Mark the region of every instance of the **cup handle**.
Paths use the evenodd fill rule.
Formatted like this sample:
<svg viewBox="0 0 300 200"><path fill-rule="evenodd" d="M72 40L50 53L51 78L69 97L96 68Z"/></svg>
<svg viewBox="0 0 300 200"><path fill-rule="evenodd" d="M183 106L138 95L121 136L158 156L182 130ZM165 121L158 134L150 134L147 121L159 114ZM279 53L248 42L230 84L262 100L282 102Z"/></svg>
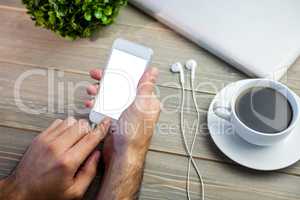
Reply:
<svg viewBox="0 0 300 200"><path fill-rule="evenodd" d="M225 120L230 122L231 121L231 117L232 111L230 105L226 105L226 106L220 104L220 102L215 102L213 106L213 112L219 117Z"/></svg>

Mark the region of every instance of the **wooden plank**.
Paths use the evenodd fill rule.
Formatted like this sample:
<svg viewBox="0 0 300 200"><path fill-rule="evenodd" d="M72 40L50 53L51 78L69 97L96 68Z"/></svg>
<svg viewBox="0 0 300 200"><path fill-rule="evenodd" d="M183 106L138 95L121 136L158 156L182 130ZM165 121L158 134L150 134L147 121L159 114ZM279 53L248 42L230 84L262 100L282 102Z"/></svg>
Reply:
<svg viewBox="0 0 300 200"><path fill-rule="evenodd" d="M2 0L0 4L0 14L3 23L0 35L0 60L5 61L0 63L0 90L1 94L0 107L0 124L38 131L48 126L53 119L60 117L65 117L67 112L74 109L74 105L81 106L85 96L83 88L76 93L74 101L64 98L58 99L58 90L54 91L54 110L40 115L25 114L16 108L13 96L12 89L16 79L20 73L37 67L48 68L54 67L66 73L62 81L76 83L83 80L90 81L87 75L87 70L99 66L103 66L113 40L121 35L125 37L145 44L152 47L157 53L154 59L154 65L158 66L162 75L159 81L162 99L169 95L178 95L179 91L172 88L178 88L177 77L169 73L168 65L176 61L183 61L192 57L201 61L201 69L197 75L197 83L202 83L198 91L214 94L227 84L233 81L246 78L228 65L174 33L167 28L129 6L123 10L116 24L105 30L92 40L79 40L75 42L69 42L61 39L46 30L35 28L22 9L14 9L21 5L16 0ZM299 199L299 193L294 189L299 187L299 163L292 167L276 173L260 173L246 170L234 165L218 151L207 135L207 129L203 125L198 138L195 152L201 166L210 163L203 168L208 175L204 174L206 179L209 199ZM163 153L153 152L148 155L142 199L184 199L184 172L185 159L181 157L184 153L178 128L178 112L169 113L163 112L151 146L151 150L171 153L172 155ZM26 105L36 108L41 108L48 105L47 90L47 81L40 77L36 76L25 82L21 95ZM12 140L6 140L6 147L0 147L4 149L0 157L8 159L9 163L0 161L0 176L8 173L17 162L25 148L17 148L18 145L9 145L9 148L14 148L18 150L7 150L7 144L14 144ZM300 82L300 61L298 60L282 81L286 83L299 94ZM213 95L198 93L199 105L202 109L201 124L206 124L206 111ZM188 123L192 124L196 117L190 99L185 108ZM178 99L174 98L165 102L166 109L173 110L178 107ZM61 113L57 111L58 102L62 102L66 106ZM31 139L24 130L25 139L21 137L20 145ZM96 181L95 187L89 194L88 198L92 198L98 186ZM196 198L197 184L193 182L193 198ZM193 130L191 127L187 132L189 141ZM11 134L11 131L5 130L0 132ZM282 184L284 188L279 188Z"/></svg>
<svg viewBox="0 0 300 200"><path fill-rule="evenodd" d="M153 65L160 68L161 74L160 85L179 88L177 77L169 72L168 68L169 64L178 61L183 61L192 57L200 61L200 70L197 71L196 82L198 91L213 93L214 94L229 83L246 77L235 70L225 63L221 61L175 33L154 20L142 14L133 7L129 6L124 9L115 25L102 31L101 36L92 41L86 40L79 40L75 42L66 41L45 30L33 26L33 23L24 12L11 12L11 10L1 9L0 15L4 22L2 25L3 30L0 34L0 49L2 49L0 56L0 60L4 60L12 62L26 63L31 65L53 67L69 71L74 71L84 73L93 67L105 65L109 50L114 39L121 35L127 38L141 42L152 47L156 52ZM300 86L300 62L299 59L282 80L299 94ZM15 7L22 7L19 1L14 0L10 1L0 1L0 5ZM191 88L188 84L187 88Z"/></svg>
<svg viewBox="0 0 300 200"><path fill-rule="evenodd" d="M299 185L300 187L300 179L296 176L273 172L267 173L256 172L242 168L209 161L196 159L196 162L202 173L205 184L206 199L210 200L230 200L234 199L245 200L255 199L274 200L292 200L300 198ZM181 156L149 151L147 158L141 195L141 199L168 199L172 200L185 198L185 186L186 164L186 158ZM32 140L37 134L37 132L26 131L12 128L0 127L0 177L6 177L17 164L25 150ZM199 198L199 184L197 181L196 174L192 170L191 189L193 199ZM100 186L99 181L100 177L97 177L86 199L92 199Z"/></svg>
<svg viewBox="0 0 300 200"><path fill-rule="evenodd" d="M58 37L49 31L34 27L33 23L26 14L25 12L14 12L0 7L0 16L3 20L0 35L0 60L27 64L31 65L53 67L68 71L74 71L83 73L95 67L105 66L106 60L113 41L117 38L121 36L128 39L142 43L151 47L156 51L155 55L153 65L159 68L161 73L160 85L171 87L179 87L177 83L177 76L170 73L168 68L170 64L179 61L184 61L190 58L195 58L200 64L200 68L197 72L196 80L198 85L197 90L214 94L230 82L246 78L247 77L219 59L173 32L152 19L137 11L134 7L128 6L122 12L116 23L110 27L102 30L100 35L93 40L80 40L73 42L67 41ZM300 86L299 73L300 65L298 61L284 78L293 89L299 90ZM188 84L186 88L191 88ZM2 4L7 4L7 1Z"/></svg>
<svg viewBox="0 0 300 200"><path fill-rule="evenodd" d="M278 199L299 199L299 177L288 178L285 175L272 173L259 173L252 171L248 171L243 169L203 160L197 160L196 163L198 164L204 178L206 194L206 199ZM144 194L148 194L149 197L155 199L185 199L184 192L180 192L184 189L184 185L186 166L186 161L183 157L177 156L162 155L159 153L150 152L148 156L145 174L145 189L142 190ZM193 173L193 179L192 190L194 198L196 198L199 184L196 183L197 179L195 173ZM287 196L284 194L286 189L282 188L284 184L288 185L290 191ZM165 190L170 191L171 195L164 193ZM147 183L149 179L151 179L151 184ZM157 196L153 195L153 193L160 194Z"/></svg>
<svg viewBox="0 0 300 200"><path fill-rule="evenodd" d="M79 88L72 98L67 96L69 92L67 85L74 85L84 81L85 85L91 81L88 75L76 74L78 73L65 72L63 77L59 77L59 71L55 71L54 78L55 82L53 91L48 93L48 81L46 77L42 76L33 76L26 80L22 86L21 91L21 99L24 104L32 108L39 109L47 107L49 111L38 115L26 113L18 108L14 96L14 88L17 78L27 70L38 70L45 73L51 73L51 71L47 72L47 70L42 68L30 68L30 66L26 66L7 63L2 63L0 69L0 85L2 86L0 102L0 125L10 126L18 128L40 131L46 128L51 122L57 118L64 118L69 115L73 115L86 118L86 114L81 114L78 112L69 112L78 108L83 108L83 100L87 98L84 87ZM162 104L162 110L160 120L153 138L151 149L153 150L185 155L179 128L180 93L177 89L165 87L158 87L158 94ZM198 106L201 110L201 116L199 136L196 143L194 153L196 157L209 160L231 163L228 159L219 152L211 140L208 133L206 121L206 113L213 96L208 94L201 93L197 93ZM187 92L187 101L184 109L185 111L186 132L188 140L191 142L195 127L196 117L191 97L191 93ZM283 171L294 174L300 174L300 163L290 168ZM58 84L64 84L64 91L58 90ZM65 107L59 111L58 105ZM48 99L48 94L55 99ZM51 102L53 100L53 106L49 106Z"/></svg>
<svg viewBox="0 0 300 200"><path fill-rule="evenodd" d="M80 40L73 42L67 41L58 37L49 31L34 27L33 23L29 18L25 12L12 12L11 10L1 9L0 17L4 19L2 25L3 28L0 34L0 60L22 63L39 66L50 66L65 70L78 71L85 71L98 66L104 66L113 41L120 36L130 40L136 41L149 46L153 48L155 52L153 66L157 66L161 71L164 82L160 84L167 86L174 86L173 82L177 83L177 76L169 73L169 64L179 61L183 62L190 58L194 58L199 61L201 68L197 73L198 83L206 83L198 90L209 92L216 92L215 88L211 88L211 84L218 89L222 88L225 84L245 77L225 63L181 37L169 29L154 28L163 26L137 11L129 5L121 14L119 18L131 24L126 24L118 22L108 28L103 29L100 36L93 41L87 40ZM131 19L137 19L147 19L151 25L149 29L146 21L144 24L132 25ZM157 26L152 25L153 23Z"/></svg>
<svg viewBox="0 0 300 200"><path fill-rule="evenodd" d="M164 76L164 80L170 80L174 82L167 69L169 64L178 61L183 61L192 57L198 60L201 65L201 70L198 70L197 78L199 83L204 83L213 84L215 88L220 88L230 82L241 79L246 77L225 63L175 33L154 20L137 11L129 5L122 12L115 25L103 30L100 36L95 41L81 40L71 43L60 38L49 32L39 28L35 28L24 12L11 14L9 15L3 11L1 13L5 14L4 18L8 18L4 24L8 26L3 29L9 31L9 34L0 38L8 37L12 39L3 41L2 45L9 43L6 47L8 48L3 55L3 59L36 64L49 66L54 66L65 69L81 71L96 66L104 66L107 59L100 60L99 57L101 52L101 58L105 58L113 40L121 35L126 38L138 41L152 47L155 51L157 56L154 59L154 65L158 66L166 76ZM3 1L0 5L4 5L15 6L19 4L14 1ZM216 92L211 88L207 87L198 89L201 91ZM292 68L299 72L300 66L298 61ZM291 73L283 78L286 79L293 75L293 77L300 77ZM47 59L35 59L32 62L32 57L42 57ZM299 84L291 86L299 89ZM24 29L24 31L18 31L18 27ZM23 47L18 48L21 42ZM63 47L63 52L58 50ZM18 41L17 48L15 42Z"/></svg>
<svg viewBox="0 0 300 200"><path fill-rule="evenodd" d="M22 0L1 0L1 4L0 5L1 5L14 8L24 8L24 6L21 1Z"/></svg>

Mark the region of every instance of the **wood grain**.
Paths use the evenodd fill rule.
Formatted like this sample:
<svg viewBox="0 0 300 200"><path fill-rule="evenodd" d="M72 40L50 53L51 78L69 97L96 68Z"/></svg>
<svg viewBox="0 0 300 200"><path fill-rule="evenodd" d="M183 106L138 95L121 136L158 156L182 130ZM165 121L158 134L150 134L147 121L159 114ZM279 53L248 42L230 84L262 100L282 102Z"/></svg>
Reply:
<svg viewBox="0 0 300 200"><path fill-rule="evenodd" d="M261 173L234 166L222 164L200 159L196 159L196 163L201 168L205 183L206 199L216 199L231 200L233 197L237 199L248 200L255 198L267 200L294 200L298 198L300 194L299 187L300 181L299 177L295 176L272 172L268 173ZM185 195L184 191L185 187L186 158L182 156L150 151L147 157L143 184L142 185L141 199L184 199ZM11 170L15 167L33 138L38 133L24 130L4 127L0 127L0 177L4 177L9 174ZM199 198L199 184L197 181L195 173L192 173L192 180L191 189L193 198ZM97 177L92 187L87 199L93 198L99 186L100 177Z"/></svg>
<svg viewBox="0 0 300 200"><path fill-rule="evenodd" d="M81 83L86 86L92 82L88 75L84 75L70 72L53 71L46 68L40 68L0 62L1 67L0 70L0 83L2 87L0 102L0 125L8 126L36 131L41 131L50 125L49 124L57 118L64 118L70 115L86 118L89 110L83 109L83 101L89 97L85 92L85 87L78 88L74 95L68 96L70 92L69 86ZM177 89L159 86L157 89L157 93L162 103L162 110L160 119L155 132L151 147L152 150L177 154L184 155L184 153L179 126L180 93ZM206 114L213 95L202 93L196 93L199 108L201 112L199 137L197 139L194 152L195 157L214 161L232 163L220 153L209 138L207 127L206 118ZM195 129L196 115L191 97L191 93L187 92L187 101L184 108L185 114L185 121L187 138L190 142ZM45 75L36 75L28 77L23 83L20 89L20 100L16 100L14 94L16 82L21 75L29 72L38 72ZM21 102L31 109L39 110L47 108L39 114L26 113L17 106ZM300 165L296 165L286 170L287 173L300 174ZM53 72L53 90L48 92L49 83L48 82ZM59 89L59 85L63 85L63 88ZM81 110L73 112L76 108Z"/></svg>
<svg viewBox="0 0 300 200"><path fill-rule="evenodd" d="M11 12L11 10L1 9L0 17L6 18L2 24L3 30L0 34L0 39L1 49L5 50L1 55L0 60L15 62L39 66L55 67L63 70L85 72L92 68L104 66L106 62L112 43L116 38L121 37L147 45L154 49L155 53L153 61L153 65L159 68L164 81L158 83L167 86L174 86L177 82L177 76L169 73L169 65L177 61L184 61L190 58L194 58L198 60L201 66L201 70L198 70L197 78L198 77L197 83L203 83L198 90L214 93L225 85L231 82L245 77L225 63L217 59L213 56L168 29L152 28L153 23L161 27L157 22L141 14L131 7L127 7L123 11L118 19L123 19L122 21L102 30L101 35L93 40L80 40L73 42L67 41L58 37L51 32L40 28L36 28L25 12ZM142 22L138 25L124 24L129 19L143 19L148 22ZM149 26L147 23L151 22ZM35 59L32 59L34 55Z"/></svg>
<svg viewBox="0 0 300 200"><path fill-rule="evenodd" d="M22 63L39 66L48 66L70 71L85 72L92 68L105 66L106 60L113 41L120 36L130 40L136 41L154 48L155 54L153 65L159 68L164 81L161 85L174 87L174 83L177 83L177 77L169 73L168 67L172 63L179 61L183 62L190 58L196 59L200 64L200 68L197 72L196 80L198 85L197 90L214 94L230 82L246 78L247 77L219 59L193 44L154 20L139 12L134 8L130 6L123 9L116 23L108 28L104 28L93 40L80 40L73 42L67 41L46 30L34 27L33 23L25 12L18 11L14 12L0 6L0 17L4 19L2 25L3 29L0 34L0 44L3 50L5 49L1 55L0 60ZM283 80L287 80L288 85L299 93L300 85L295 83L299 80L300 65L298 60ZM13 7L15 5L22 6L14 1L5 1L0 4ZM35 59L31 59L34 55Z"/></svg>
<svg viewBox="0 0 300 200"><path fill-rule="evenodd" d="M58 37L49 31L34 26L20 0L1 0L0 5L1 28L0 37L0 177L6 177L17 164L30 142L40 131L44 129L56 118L64 118L69 115L74 115L85 118L87 111L81 113L86 96L84 86L91 82L87 71L93 68L105 66L106 60L113 41L119 37L139 42L153 48L156 53L152 65L159 68L161 74L158 84L157 93L162 102L163 109L158 126L155 132L147 159L146 167L141 195L141 199L185 199L185 188L186 160L178 125L179 121L179 105L180 93L177 76L170 73L168 68L170 64L179 61L183 62L190 58L194 58L201 64L196 76L198 105L201 109L201 127L196 143L194 153L205 180L206 199L217 200L248 200L252 199L265 200L291 200L300 199L300 163L281 171L266 173L248 170L235 164L223 155L215 146L209 137L206 122L206 113L209 105L214 95L227 84L247 77L219 59L180 36L161 24L130 6L123 9L114 25L103 29L90 40L85 39L71 42ZM33 109L44 109L40 115L23 112L18 106L14 92L16 81L21 75L30 72L37 72L43 74L30 76L22 85L20 96L23 103ZM300 95L300 60L297 60L282 81ZM186 131L189 142L194 130L193 126L196 116L189 90L187 94L188 99L184 108L188 125ZM199 198L199 185L193 171L192 186L192 195L193 199ZM99 176L94 182L85 199L93 199L100 183ZM69 96L70 86L74 86L79 83L83 85L76 90L74 95ZM48 78L52 73L54 77L53 90L49 90ZM187 91L191 86L187 84Z"/></svg>

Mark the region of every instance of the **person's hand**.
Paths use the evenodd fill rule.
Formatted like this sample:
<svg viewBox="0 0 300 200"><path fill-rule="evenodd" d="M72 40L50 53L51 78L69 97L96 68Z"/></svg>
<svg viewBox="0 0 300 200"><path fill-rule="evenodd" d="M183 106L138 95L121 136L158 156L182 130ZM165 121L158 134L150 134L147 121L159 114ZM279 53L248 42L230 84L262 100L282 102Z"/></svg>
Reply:
<svg viewBox="0 0 300 200"><path fill-rule="evenodd" d="M110 125L110 120L106 119L92 131L87 120L76 120L73 118L69 118L64 121L57 119L50 127L35 138L32 144L28 149L13 174L0 183L0 199L11 200L68 200L81 199L96 174L97 164L100 156L100 152L94 149L105 136Z"/></svg>
<svg viewBox="0 0 300 200"><path fill-rule="evenodd" d="M104 154L106 171L101 190L99 194L99 199L123 199L133 199L137 192L141 181L144 162L151 140L155 126L158 120L160 111L160 102L154 94L154 89L158 74L158 70L155 68L151 68L145 72L139 83L137 95L136 99L128 109L124 111L119 120L111 128L111 132L106 139L104 145ZM95 85L88 86L87 91L89 95L96 95L99 87L96 83ZM90 73L93 79L100 80L102 76L102 71L98 70L92 70ZM88 107L93 107L93 101L89 100L84 103Z"/></svg>
<svg viewBox="0 0 300 200"><path fill-rule="evenodd" d="M110 149L114 152L109 152L109 154L114 153L121 153L128 148L137 152L142 153L140 154L147 152L153 132L153 129L158 120L160 111L160 103L154 93L155 86L158 75L158 70L155 68L149 68L144 74L141 79L139 83L137 92L137 96L135 100L130 107L123 112L120 118L117 123L112 126L110 130L112 134L109 134L105 142L105 150ZM99 89L99 85L97 82L96 84L90 85L87 89L87 93L92 96L96 96ZM95 80L100 81L102 77L103 73L100 69L95 69L90 72L90 76ZM85 100L85 106L90 108L94 105L94 100Z"/></svg>

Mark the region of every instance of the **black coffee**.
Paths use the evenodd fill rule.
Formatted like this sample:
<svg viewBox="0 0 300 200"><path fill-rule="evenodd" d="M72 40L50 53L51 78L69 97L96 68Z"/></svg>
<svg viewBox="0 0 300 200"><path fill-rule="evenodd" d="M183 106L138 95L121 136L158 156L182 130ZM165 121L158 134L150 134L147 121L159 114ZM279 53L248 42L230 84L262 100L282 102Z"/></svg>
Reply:
<svg viewBox="0 0 300 200"><path fill-rule="evenodd" d="M239 118L244 124L250 128L260 132L272 134L280 132L288 128L293 118L293 112L292 107L290 103L286 97L279 92L271 88L265 87L256 87L249 89L239 96L236 102L236 113Z"/></svg>

